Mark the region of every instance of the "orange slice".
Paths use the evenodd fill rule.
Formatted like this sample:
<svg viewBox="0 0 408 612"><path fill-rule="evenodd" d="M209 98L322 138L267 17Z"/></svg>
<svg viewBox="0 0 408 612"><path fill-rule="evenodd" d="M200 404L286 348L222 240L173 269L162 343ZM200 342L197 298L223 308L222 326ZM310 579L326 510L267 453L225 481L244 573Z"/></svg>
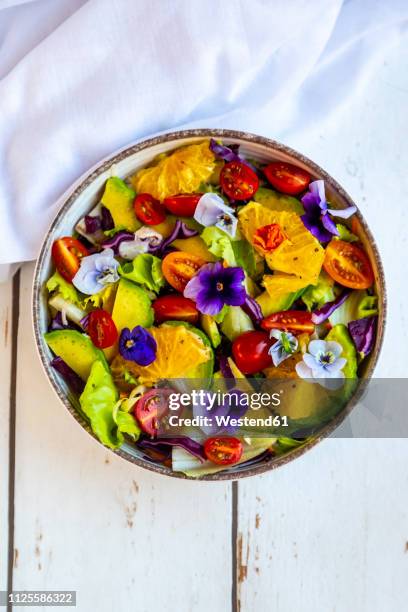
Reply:
<svg viewBox="0 0 408 612"><path fill-rule="evenodd" d="M131 182L137 193L148 193L161 201L168 196L183 193L193 193L197 191L201 183L209 180L216 167L215 156L209 148L209 141L186 146L179 149L169 155L163 157L153 166L140 170L131 177Z"/></svg>

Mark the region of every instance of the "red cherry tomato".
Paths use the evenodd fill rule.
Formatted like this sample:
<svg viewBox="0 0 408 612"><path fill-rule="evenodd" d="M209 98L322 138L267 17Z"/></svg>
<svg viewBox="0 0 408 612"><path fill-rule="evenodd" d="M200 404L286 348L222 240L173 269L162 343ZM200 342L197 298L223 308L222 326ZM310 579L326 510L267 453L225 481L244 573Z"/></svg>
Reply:
<svg viewBox="0 0 408 612"><path fill-rule="evenodd" d="M180 194L165 198L163 202L167 210L173 214L177 216L191 217L194 215L198 202L203 194Z"/></svg>
<svg viewBox="0 0 408 612"><path fill-rule="evenodd" d="M135 408L135 416L142 430L146 433L152 436L157 435L160 423L160 419L168 413L169 409L169 396L174 392L173 389L167 388L161 388L157 389L152 389L144 394L137 402Z"/></svg>
<svg viewBox="0 0 408 612"><path fill-rule="evenodd" d="M84 245L78 240L72 237L64 237L55 241L52 246L51 255L58 271L65 280L71 282L79 268L81 258L89 255L88 251Z"/></svg>
<svg viewBox="0 0 408 612"><path fill-rule="evenodd" d="M261 323L261 327L266 330L277 329L287 331L293 333L306 333L310 334L314 332L315 326L312 320L312 313L305 311L288 310L272 314L266 318Z"/></svg>
<svg viewBox="0 0 408 612"><path fill-rule="evenodd" d="M169 284L179 292L183 292L188 282L206 262L198 256L182 251L174 251L165 256L162 262L162 271L165 278Z"/></svg>
<svg viewBox="0 0 408 612"><path fill-rule="evenodd" d="M98 309L91 312L88 319L87 330L92 341L95 346L102 349L112 346L116 341L118 336L118 332L115 324L110 314L106 311L102 309Z"/></svg>
<svg viewBox="0 0 408 612"><path fill-rule="evenodd" d="M235 363L241 372L245 374L255 374L268 367L272 364L272 359L268 352L273 343L270 339L268 333L264 331L248 331L239 336L232 344L232 352Z"/></svg>
<svg viewBox="0 0 408 612"><path fill-rule="evenodd" d="M168 320L177 320L186 321L190 323L194 323L198 321L199 313L195 304L192 300L179 295L168 295L157 298L152 304L155 314L155 319L156 323L161 323Z"/></svg>
<svg viewBox="0 0 408 612"><path fill-rule="evenodd" d="M233 437L221 437L217 438L210 438L205 441L204 446L204 452L208 460L219 465L229 465L237 463L242 456L243 448L242 442L238 439Z"/></svg>
<svg viewBox="0 0 408 612"><path fill-rule="evenodd" d="M311 180L310 174L306 171L292 164L284 162L273 162L266 166L263 171L269 183L279 191L289 195L297 195L306 189Z"/></svg>
<svg viewBox="0 0 408 612"><path fill-rule="evenodd" d="M340 240L332 240L326 248L325 259L323 265L326 272L336 281L340 284L349 288L356 289L365 289L371 286L374 281L374 273L369 259L366 253L360 248L350 243Z"/></svg>
<svg viewBox="0 0 408 612"><path fill-rule="evenodd" d="M156 225L162 223L166 217L165 209L161 203L148 193L141 193L136 196L134 202L134 210L137 218L143 223L147 225Z"/></svg>
<svg viewBox="0 0 408 612"><path fill-rule="evenodd" d="M229 198L236 200L245 200L250 198L257 192L259 185L259 180L255 172L248 166L241 162L229 162L224 165L220 174L220 182L222 190Z"/></svg>

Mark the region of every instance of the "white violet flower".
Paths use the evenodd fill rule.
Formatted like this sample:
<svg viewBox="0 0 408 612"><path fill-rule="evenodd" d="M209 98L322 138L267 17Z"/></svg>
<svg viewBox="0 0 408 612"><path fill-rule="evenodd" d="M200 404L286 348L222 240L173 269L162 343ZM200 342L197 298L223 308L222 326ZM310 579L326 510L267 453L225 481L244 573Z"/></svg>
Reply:
<svg viewBox="0 0 408 612"><path fill-rule="evenodd" d="M344 373L342 370L348 361L340 356L342 352L342 347L339 343L332 341L319 340L311 340L308 346L308 352L303 355L303 361L296 364L296 373L302 378L312 382L316 382L325 387L331 389L339 388L343 385Z"/></svg>
<svg viewBox="0 0 408 612"><path fill-rule="evenodd" d="M194 215L194 219L203 226L216 226L228 234L232 238L234 238L236 234L238 221L234 214L234 209L226 205L221 197L215 193L210 192L203 195L198 202Z"/></svg>
<svg viewBox="0 0 408 612"><path fill-rule="evenodd" d="M277 367L281 363L292 355L298 349L298 339L291 333L276 329L272 329L270 333L270 338L274 338L278 341L273 344L269 350L269 354L271 355L274 366Z"/></svg>
<svg viewBox="0 0 408 612"><path fill-rule="evenodd" d="M84 257L80 261L80 266L72 281L73 285L81 292L90 295L98 293L108 285L119 280L119 275L117 271L119 263L114 256L114 251L109 248L101 252Z"/></svg>

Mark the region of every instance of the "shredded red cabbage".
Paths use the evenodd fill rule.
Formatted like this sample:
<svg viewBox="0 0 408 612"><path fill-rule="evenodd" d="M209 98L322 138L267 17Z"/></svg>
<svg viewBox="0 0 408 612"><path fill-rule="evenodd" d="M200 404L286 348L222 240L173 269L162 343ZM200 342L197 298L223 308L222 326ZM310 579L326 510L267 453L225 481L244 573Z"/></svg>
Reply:
<svg viewBox="0 0 408 612"><path fill-rule="evenodd" d="M100 230L102 226L101 223L101 218L98 216L85 215L84 219L86 231L87 234L93 234L99 230Z"/></svg>
<svg viewBox="0 0 408 612"><path fill-rule="evenodd" d="M250 317L253 322L257 325L262 321L263 317L262 311L260 306L256 300L248 295L247 294L245 301L241 306L242 310Z"/></svg>
<svg viewBox="0 0 408 612"><path fill-rule="evenodd" d="M177 239L189 238L198 235L197 231L188 227L183 221L177 220L175 225L170 235L165 239L158 245L149 248L149 252L153 254L163 255L166 251L172 242Z"/></svg>
<svg viewBox="0 0 408 612"><path fill-rule="evenodd" d="M134 240L134 234L130 232L125 230L120 230L122 231L117 232L114 236L104 241L101 245L104 249L108 248L112 248L115 254L118 255L119 251L119 247L122 242L126 241L130 241Z"/></svg>
<svg viewBox="0 0 408 612"><path fill-rule="evenodd" d="M78 326L71 322L67 321L66 325L63 321L62 316L62 314L59 310L51 321L48 328L48 331L53 331L65 329L69 329L78 330L79 328Z"/></svg>
<svg viewBox="0 0 408 612"><path fill-rule="evenodd" d="M349 296L351 292L351 289L344 289L344 291L333 301L327 303L319 309L315 310L312 314L311 318L313 323L317 325L323 323L338 307L342 305Z"/></svg>
<svg viewBox="0 0 408 612"><path fill-rule="evenodd" d="M224 378L226 382L228 389L232 389L235 384L235 378L229 364L226 355L220 355L218 360L221 373Z"/></svg>
<svg viewBox="0 0 408 612"><path fill-rule="evenodd" d="M171 447L176 446L182 448L197 458L202 462L206 460L203 447L201 444L186 436L178 436L174 437L151 439L142 438L138 440L137 445L139 448L148 450L149 449L156 450L163 446Z"/></svg>
<svg viewBox="0 0 408 612"><path fill-rule="evenodd" d="M348 323L348 329L357 350L364 357L368 355L373 349L376 337L378 315L374 315L355 320Z"/></svg>
<svg viewBox="0 0 408 612"><path fill-rule="evenodd" d="M84 382L66 363L61 357L54 357L50 363L50 364L63 378L70 388L74 393L81 394L85 386Z"/></svg>
<svg viewBox="0 0 408 612"><path fill-rule="evenodd" d="M213 139L211 139L209 147L216 157L220 158L227 162L236 161L243 162L244 160L238 155L239 145L231 145L227 146L219 144Z"/></svg>
<svg viewBox="0 0 408 612"><path fill-rule="evenodd" d="M114 227L114 222L111 214L109 210L109 209L102 205L101 210L101 228L103 231L107 231L113 229Z"/></svg>

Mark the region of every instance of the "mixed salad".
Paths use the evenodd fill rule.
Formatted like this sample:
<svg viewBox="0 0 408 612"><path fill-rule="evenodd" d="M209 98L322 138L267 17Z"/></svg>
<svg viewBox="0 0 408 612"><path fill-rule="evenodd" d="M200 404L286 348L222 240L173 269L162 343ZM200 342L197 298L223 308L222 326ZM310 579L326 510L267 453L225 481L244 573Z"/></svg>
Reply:
<svg viewBox="0 0 408 612"><path fill-rule="evenodd" d="M328 200L324 180L314 180L305 169L279 160L265 164L241 156L239 146L210 139L163 154L128 178L109 177L98 202L77 224L72 236L59 237L51 247L55 270L46 283L51 324L44 338L54 356L51 364L67 382L71 402L87 420L98 439L112 450L130 444L139 456L195 477L231 468L243 470L306 443L324 418L316 390L344 388L349 397L363 362L375 343L378 313L372 265L359 239L354 207L336 209ZM160 424L169 414L168 399L182 380L200 380L205 390L223 382L227 385L286 380L294 392L284 408L290 424L285 433L253 436L226 429L197 427L182 431L179 435L161 435ZM315 394L306 409L303 395L306 386Z"/></svg>

